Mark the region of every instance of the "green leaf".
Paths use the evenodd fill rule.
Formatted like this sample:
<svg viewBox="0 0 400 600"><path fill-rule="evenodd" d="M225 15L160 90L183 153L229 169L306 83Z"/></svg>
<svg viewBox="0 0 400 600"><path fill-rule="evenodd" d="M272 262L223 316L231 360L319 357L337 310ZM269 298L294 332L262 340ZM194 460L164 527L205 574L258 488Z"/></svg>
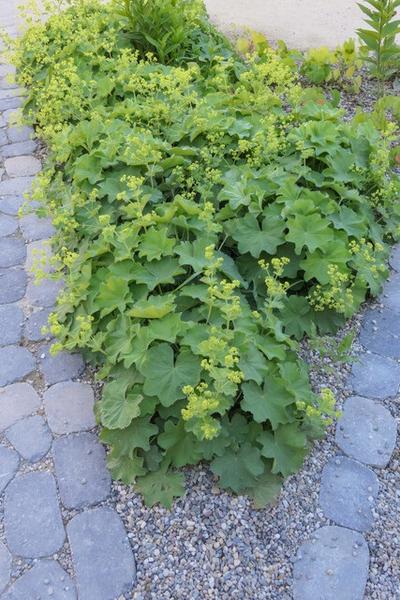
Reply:
<svg viewBox="0 0 400 600"><path fill-rule="evenodd" d="M111 429L118 429L127 427L135 417L139 416L140 412L140 405L144 395L134 391L127 393L128 384L123 384L117 379L105 385L103 392L102 399L100 403L100 411L101 421L103 425Z"/></svg>
<svg viewBox="0 0 400 600"><path fill-rule="evenodd" d="M177 337L182 334L187 330L187 324L181 320L180 316L174 313L157 320L153 320L149 325L148 328L154 340L162 340L170 342L175 342Z"/></svg>
<svg viewBox="0 0 400 600"><path fill-rule="evenodd" d="M172 284L177 276L185 272L179 265L177 259L167 257L160 260L147 263L143 265L138 263L133 265L132 274L137 283L147 285L148 289L151 291L160 284Z"/></svg>
<svg viewBox="0 0 400 600"><path fill-rule="evenodd" d="M199 442L192 433L186 431L182 420L175 424L170 420L165 422L164 431L158 437L158 443L160 447L167 451L167 455L175 467L182 467L187 464L196 464L201 459L202 454Z"/></svg>
<svg viewBox="0 0 400 600"><path fill-rule="evenodd" d="M127 314L136 318L153 319L161 319L173 311L175 307L173 294L159 295L161 296L151 295L147 298L140 299L128 312Z"/></svg>
<svg viewBox="0 0 400 600"><path fill-rule="evenodd" d="M266 360L262 353L252 344L250 344L248 350L244 353L240 352L239 369L243 372L245 380L252 380L259 384L261 384L268 367Z"/></svg>
<svg viewBox="0 0 400 600"><path fill-rule="evenodd" d="M131 457L119 454L113 449L107 457L107 465L111 473L112 479L119 480L128 485L134 483L137 477L144 475L146 471L143 467L143 458L135 455Z"/></svg>
<svg viewBox="0 0 400 600"><path fill-rule="evenodd" d="M274 377L270 376L265 379L264 387L262 388L254 382L251 382L242 384L243 398L241 402L242 409L251 413L257 423L263 423L269 420L274 430L280 425L290 421L290 417L287 410L287 406L293 403L294 398L288 393L282 381Z"/></svg>
<svg viewBox="0 0 400 600"><path fill-rule="evenodd" d="M175 240L168 237L167 232L167 228L159 228L151 227L142 235L141 239L139 253L139 257L146 257L149 261L156 260L160 260L162 256L168 256L172 255L175 244Z"/></svg>
<svg viewBox="0 0 400 600"><path fill-rule="evenodd" d="M192 242L182 242L176 247L176 252L179 256L179 265L189 265L193 268L194 272L200 272L209 264L209 260L205 256L205 248L212 243L203 237Z"/></svg>
<svg viewBox="0 0 400 600"><path fill-rule="evenodd" d="M281 316L284 326L285 333L299 340L302 339L305 333L309 335L312 331L313 327L313 312L307 299L303 296L292 295L287 297L284 302L284 306L281 310Z"/></svg>
<svg viewBox="0 0 400 600"><path fill-rule="evenodd" d="M214 474L218 476L220 485L225 489L230 489L237 493L241 492L245 489L253 486L255 478L261 475L264 471L264 464L259 451L257 448L248 443L245 443L236 451L231 448L226 450L223 456L217 457L211 462L211 469Z"/></svg>
<svg viewBox="0 0 400 600"><path fill-rule="evenodd" d="M184 349L180 352L175 360L173 351L170 345L164 343L156 345L149 349L145 360L140 370L145 378L143 389L145 393L159 398L162 405L167 407L172 405L177 399L185 397L181 389L186 385L190 385L194 386L198 383L200 374L200 362L198 357L194 356L190 350Z"/></svg>
<svg viewBox="0 0 400 600"><path fill-rule="evenodd" d="M132 458L136 449L140 448L146 451L150 450L150 439L158 433L158 427L150 422L150 416L136 418L128 427L121 429L113 429L111 430L106 428L102 429L100 436L101 441L111 446L117 455L118 454Z"/></svg>
<svg viewBox="0 0 400 600"><path fill-rule="evenodd" d="M339 213L330 215L330 219L334 224L336 228L344 230L350 236L358 237L362 237L366 232L366 227L365 218L346 206L341 206Z"/></svg>
<svg viewBox="0 0 400 600"><path fill-rule="evenodd" d="M273 459L272 473L280 473L285 477L297 471L302 464L307 451L307 441L306 434L299 429L298 423L282 424L274 433L270 431L265 431L256 439L262 446L261 453L264 457Z"/></svg>
<svg viewBox="0 0 400 600"><path fill-rule="evenodd" d="M87 179L91 185L95 185L102 177L101 160L97 156L93 155L86 154L76 158L74 166L74 178L76 182L81 182Z"/></svg>
<svg viewBox="0 0 400 600"><path fill-rule="evenodd" d="M127 297L129 292L129 287L127 281L120 277L110 275L106 280L100 283L97 296L94 302L94 306L98 309L101 309L102 317L117 309L121 312L123 312L126 306Z"/></svg>
<svg viewBox="0 0 400 600"><path fill-rule="evenodd" d="M266 472L257 479L253 487L246 490L248 494L253 500L254 509L260 509L264 508L268 505L274 503L277 499L281 490L283 481L282 477L273 474L269 472Z"/></svg>
<svg viewBox="0 0 400 600"><path fill-rule="evenodd" d="M323 285L330 283L330 278L328 268L332 265L338 266L340 271L346 270L346 264L351 256L348 247L337 238L335 240L326 245L324 251L317 250L308 256L300 262L301 269L304 269L304 278L307 282L314 278Z"/></svg>
<svg viewBox="0 0 400 600"><path fill-rule="evenodd" d="M282 218L279 219L276 215L268 216L263 219L261 228L255 215L251 213L247 213L243 218L230 220L226 226L227 231L238 244L239 252L244 253L249 252L253 257L258 258L262 252L266 252L270 254L274 254L278 246L284 242L284 222Z"/></svg>
<svg viewBox="0 0 400 600"><path fill-rule="evenodd" d="M286 237L287 241L292 242L295 246L296 253L299 254L305 246L310 252L314 252L317 248L324 250L333 238L333 232L329 225L329 221L316 213L310 215L297 215L293 218L289 218L288 223L289 232Z"/></svg>
<svg viewBox="0 0 400 600"><path fill-rule="evenodd" d="M180 473L173 473L162 468L159 470L148 474L143 477L138 478L136 485L136 489L143 495L146 506L151 507L158 503L169 509L172 505L174 498L183 496L184 492L184 476Z"/></svg>

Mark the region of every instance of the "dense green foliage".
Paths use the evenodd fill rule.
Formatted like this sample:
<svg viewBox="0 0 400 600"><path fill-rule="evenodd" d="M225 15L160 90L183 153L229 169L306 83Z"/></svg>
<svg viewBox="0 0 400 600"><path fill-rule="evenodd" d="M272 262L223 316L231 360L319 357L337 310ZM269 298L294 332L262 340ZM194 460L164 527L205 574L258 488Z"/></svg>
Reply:
<svg viewBox="0 0 400 600"><path fill-rule="evenodd" d="M297 342L305 333L331 332L358 308L368 294L377 294L386 275L387 242L399 236L398 182L389 175L390 126L384 137L368 119L345 123L341 111L318 90L302 90L291 64L269 48L244 62L209 24L210 46L219 43L224 55L199 51L202 59L183 62L184 51L153 48L173 64L165 65L147 54L149 37L130 36L131 22L112 7L92 1L74 2L67 10L29 28L15 52L19 81L29 87L25 114L49 145L51 155L34 195L51 214L58 231L55 241L60 269L67 283L49 323L59 341L54 348L80 349L96 364L105 383L97 411L103 441L110 445L109 464L114 476L137 486L149 504L160 501L167 505L183 492L183 475L171 469L208 460L222 487L251 495L260 507L274 495L280 479L299 469L312 439L320 435L334 413L334 400L329 390L312 393L305 364L296 356Z"/></svg>

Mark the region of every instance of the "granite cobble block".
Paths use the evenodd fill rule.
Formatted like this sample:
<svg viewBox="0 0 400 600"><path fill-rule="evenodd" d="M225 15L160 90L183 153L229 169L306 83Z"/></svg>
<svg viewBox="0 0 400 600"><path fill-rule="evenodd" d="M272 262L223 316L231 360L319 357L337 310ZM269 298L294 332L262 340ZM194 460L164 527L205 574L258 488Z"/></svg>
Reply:
<svg viewBox="0 0 400 600"><path fill-rule="evenodd" d="M2 600L43 600L47 599L52 600L77 600L75 584L66 571L54 560L43 559L36 562L32 568L26 572L15 581L4 596Z"/></svg>
<svg viewBox="0 0 400 600"><path fill-rule="evenodd" d="M67 532L74 564L79 598L86 600L109 600L118 598L123 594L130 594L136 578L135 564L131 548L122 523L115 511L108 508L96 508L91 510L87 510L72 518L67 527Z"/></svg>
<svg viewBox="0 0 400 600"><path fill-rule="evenodd" d="M22 232L24 236L27 241L33 241L45 239L49 238L54 234L55 230L51 222L51 219L38 217L36 214L30 214L21 218L20 225Z"/></svg>
<svg viewBox="0 0 400 600"><path fill-rule="evenodd" d="M385 283L382 295L381 300L384 306L395 313L400 317L400 273L396 273L391 275L390 279Z"/></svg>
<svg viewBox="0 0 400 600"><path fill-rule="evenodd" d="M4 165L7 175L12 178L17 177L29 176L36 175L41 169L41 164L39 160L35 157L31 155L24 155L22 156L16 156L8 158L4 161Z"/></svg>
<svg viewBox="0 0 400 600"><path fill-rule="evenodd" d="M25 267L28 274L32 274L35 268L39 267L42 272L49 274L54 271L54 267L50 264L50 259L52 255L51 244L50 240L46 239L41 240L37 240L27 244L27 251Z"/></svg>
<svg viewBox="0 0 400 600"><path fill-rule="evenodd" d="M19 457L17 453L13 450L5 446L0 445L0 462L1 466L0 477L0 494L1 494L15 475L18 469L19 463Z"/></svg>
<svg viewBox="0 0 400 600"><path fill-rule="evenodd" d="M7 179L0 182L0 196L12 195L13 196L22 194L30 191L32 185L33 179L32 177L15 177L17 178Z"/></svg>
<svg viewBox="0 0 400 600"><path fill-rule="evenodd" d="M46 385L52 385L60 382L77 378L83 373L85 367L84 362L80 354L72 354L62 351L55 356L51 356L49 350L49 346L45 346L39 353L40 359L39 361L40 369L45 379Z"/></svg>
<svg viewBox="0 0 400 600"><path fill-rule="evenodd" d="M392 359L387 357L383 357L372 353L366 353L359 357L359 361L353 365L349 382L354 392L359 395L371 398L383 399L395 396L399 392L400 384L400 364Z"/></svg>
<svg viewBox="0 0 400 600"><path fill-rule="evenodd" d="M0 238L8 236L13 234L17 231L18 227L18 223L17 219L16 219L11 216L4 214L0 214ZM1 201L0 203L0 212L1 210Z"/></svg>
<svg viewBox="0 0 400 600"><path fill-rule="evenodd" d="M375 310L371 310L366 313L362 325L360 333L360 342L366 349L376 354L393 358L400 359L400 320L399 315L386 308L381 311Z"/></svg>
<svg viewBox="0 0 400 600"><path fill-rule="evenodd" d="M352 459L342 456L331 459L323 469L320 490L319 503L326 517L333 521L338 525L363 532L369 531L372 527L374 519L373 510L379 489L379 484L376 474L370 469Z"/></svg>
<svg viewBox="0 0 400 600"><path fill-rule="evenodd" d="M11 143L18 143L28 141L30 141L34 134L34 132L32 128L28 126L12 126L7 128L7 137Z"/></svg>
<svg viewBox="0 0 400 600"><path fill-rule="evenodd" d="M388 410L384 407L370 399L358 396L352 396L346 400L341 417L336 428L336 442L343 452L355 459L372 466L383 467L389 462L396 443L396 422Z"/></svg>
<svg viewBox="0 0 400 600"><path fill-rule="evenodd" d="M26 199L21 195L9 195L0 197L0 212L4 213L8 215L17 216L19 210L24 203Z"/></svg>
<svg viewBox="0 0 400 600"><path fill-rule="evenodd" d="M8 158L17 157L21 155L27 155L32 153L36 150L37 146L34 141L29 139L30 132L27 139L24 135L25 140L16 142L8 143L2 147L1 152L4 158Z"/></svg>
<svg viewBox="0 0 400 600"><path fill-rule="evenodd" d="M5 533L9 549L15 554L25 558L39 558L52 555L62 547L65 537L64 529L57 497L56 485L53 475L47 472L35 471L20 475L11 482L6 489L4 503L4 519Z"/></svg>
<svg viewBox="0 0 400 600"><path fill-rule="evenodd" d="M49 314L53 311L50 309L44 309L42 310L38 310L31 314L28 318L25 325L24 332L24 336L26 340L31 341L40 341L50 337L50 333L43 333L42 331L48 324L48 320Z"/></svg>
<svg viewBox="0 0 400 600"><path fill-rule="evenodd" d="M306 541L300 548L294 565L293 600L363 600L365 587L368 575L369 559L369 552L367 544L360 533L345 528L334 526L326 526L316 531L310 541Z"/></svg>
<svg viewBox="0 0 400 600"><path fill-rule="evenodd" d="M10 579L12 558L6 546L0 541L0 594L7 585Z"/></svg>
<svg viewBox="0 0 400 600"><path fill-rule="evenodd" d="M15 345L7 345L9 346L0 347L0 386L5 386L22 379L35 369L35 361L31 352L26 348Z"/></svg>
<svg viewBox="0 0 400 600"><path fill-rule="evenodd" d="M0 268L5 268L20 265L25 262L26 256L26 248L23 240L19 238L13 237L4 237L0 239Z"/></svg>
<svg viewBox="0 0 400 600"><path fill-rule="evenodd" d="M66 381L51 386L44 394L44 404L49 425L52 431L57 434L66 434L91 429L96 425L93 409L94 405L94 394L90 385L78 382Z"/></svg>
<svg viewBox="0 0 400 600"><path fill-rule="evenodd" d="M111 479L106 466L105 451L103 447L98 441L96 435L89 433L79 433L61 437L56 439L53 444L53 454L57 479L62 503L66 508L75 509L93 505L106 499L110 493Z"/></svg>
<svg viewBox="0 0 400 600"><path fill-rule="evenodd" d="M40 406L40 399L37 393L31 385L27 383L16 383L0 389L0 432L11 426L22 418L30 415L38 410Z"/></svg>
<svg viewBox="0 0 400 600"><path fill-rule="evenodd" d="M5 433L8 440L22 457L26 460L32 463L36 462L45 456L49 450L52 442L52 436L46 422L42 416L38 415L34 415L20 420L9 428Z"/></svg>
<svg viewBox="0 0 400 600"><path fill-rule="evenodd" d="M37 283L31 280L28 284L26 292L26 300L31 306L40 307L52 307L55 303L58 295L64 285L61 280L44 279Z"/></svg>
<svg viewBox="0 0 400 600"><path fill-rule="evenodd" d="M0 268L0 304L7 304L15 302L21 299L24 295L26 290L27 280L26 274L23 268L5 269Z"/></svg>
<svg viewBox="0 0 400 600"><path fill-rule="evenodd" d="M6 304L4 305L0 305L0 346L5 346L19 343L22 336L22 327L24 320L24 315L22 310L15 304Z"/></svg>

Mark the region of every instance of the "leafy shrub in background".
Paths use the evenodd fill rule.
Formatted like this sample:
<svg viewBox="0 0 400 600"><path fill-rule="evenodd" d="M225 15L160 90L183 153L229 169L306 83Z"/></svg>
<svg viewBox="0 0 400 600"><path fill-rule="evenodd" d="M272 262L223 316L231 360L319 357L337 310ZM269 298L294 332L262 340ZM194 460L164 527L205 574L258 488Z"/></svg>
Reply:
<svg viewBox="0 0 400 600"><path fill-rule="evenodd" d="M187 53L185 37L182 54L176 46L167 66L148 54L143 41L129 35L129 22L108 4L74 1L69 8L28 29L15 52L19 81L30 89L25 109L26 120L35 124L52 151L34 194L53 217L58 234L54 242L66 283L49 327L58 340L54 348L79 349L96 365L105 384L97 409L103 441L110 445L109 464L114 477L135 485L149 505L159 501L167 506L184 491L182 474L171 469L208 460L222 487L252 496L257 507L272 499L282 478L299 469L312 439L319 436L334 414L334 398L328 389L317 395L311 391L306 365L297 357L297 340L316 329L329 333L355 312L368 294L377 294L386 275L387 242L399 237L398 181L390 176L389 129L385 138L370 121L344 123L341 111L317 90L302 90L290 62L268 48L244 61L233 53L206 56L197 46L202 62L191 53L187 64L181 60Z"/></svg>
<svg viewBox="0 0 400 600"><path fill-rule="evenodd" d="M357 32L366 52L365 60L369 62L373 76L377 78L379 83L379 90L381 94L383 93L382 82L395 74L400 72L400 47L396 42L396 37L400 32L400 20L396 18L397 10L400 6L400 0L364 0L357 4L366 16L365 23L370 27L357 29Z"/></svg>

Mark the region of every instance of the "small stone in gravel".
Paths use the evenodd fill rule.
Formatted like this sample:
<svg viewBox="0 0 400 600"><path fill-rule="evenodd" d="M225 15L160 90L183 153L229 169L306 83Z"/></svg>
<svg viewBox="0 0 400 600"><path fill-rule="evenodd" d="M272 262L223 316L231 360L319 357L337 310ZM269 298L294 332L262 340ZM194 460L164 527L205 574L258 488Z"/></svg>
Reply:
<svg viewBox="0 0 400 600"><path fill-rule="evenodd" d="M400 320L399 315L386 308L380 312L376 310L369 310L364 317L360 333L360 343L367 349L374 353L398 359L400 356Z"/></svg>
<svg viewBox="0 0 400 600"><path fill-rule="evenodd" d="M307 541L300 547L294 567L293 600L362 600L368 575L369 555L368 546L360 533L336 526L326 526L316 531L314 535L315 542Z"/></svg>
<svg viewBox="0 0 400 600"><path fill-rule="evenodd" d="M25 271L21 267L16 269L0 269L0 304L8 304L20 300L25 294L27 279Z"/></svg>
<svg viewBox="0 0 400 600"><path fill-rule="evenodd" d="M66 508L80 508L100 502L106 499L110 493L111 479L106 466L104 448L98 441L96 435L89 433L80 433L61 437L55 440L53 444L53 452L56 474L62 502Z"/></svg>
<svg viewBox="0 0 400 600"><path fill-rule="evenodd" d="M49 451L52 441L52 437L48 427L43 417L39 415L35 415L26 418L19 421L8 429L5 433L8 440L25 460L33 463L41 459Z"/></svg>
<svg viewBox="0 0 400 600"><path fill-rule="evenodd" d="M0 462L1 466L0 477L0 493L2 493L8 484L15 475L17 471L19 464L19 458L17 453L13 450L0 444Z"/></svg>
<svg viewBox="0 0 400 600"><path fill-rule="evenodd" d="M27 255L25 267L28 274L32 273L36 266L39 266L41 271L45 273L51 273L55 269L50 263L50 258L52 254L50 240L45 239L43 240L37 240L27 244Z"/></svg>
<svg viewBox="0 0 400 600"><path fill-rule="evenodd" d="M40 217L35 214L30 214L22 217L20 221L20 226L22 230L24 236L26 240L31 241L46 239L50 238L54 234L55 230L51 222L51 219L49 218Z"/></svg>
<svg viewBox="0 0 400 600"><path fill-rule="evenodd" d="M389 461L396 442L396 422L388 410L372 400L358 396L354 396L347 399L344 405L343 412L336 428L336 442L343 452L359 461L373 466L384 467Z"/></svg>
<svg viewBox="0 0 400 600"><path fill-rule="evenodd" d="M25 155L23 156L17 156L8 158L4 161L4 165L6 170L7 175L12 178L17 177L28 176L37 174L41 169L41 164L38 159L31 155Z"/></svg>
<svg viewBox="0 0 400 600"><path fill-rule="evenodd" d="M34 370L35 366L35 361L31 352L25 348L14 345L0 347L0 386L8 385L22 379Z"/></svg>
<svg viewBox="0 0 400 600"><path fill-rule="evenodd" d="M17 219L16 219L11 216L4 214L0 214L0 238L11 235L17 231L18 227L18 223ZM0 212L2 207L0 202Z"/></svg>
<svg viewBox="0 0 400 600"><path fill-rule="evenodd" d="M50 313L52 312L51 309L45 309L36 311L29 316L26 322L24 330L24 337L29 341L39 341L45 339L49 337L49 333L42 333L42 328L48 325L48 318Z"/></svg>
<svg viewBox="0 0 400 600"><path fill-rule="evenodd" d="M37 562L30 570L26 572L14 582L3 598L3 600L32 600L48 598L50 600L76 600L77 597L74 583L69 575L60 566L56 561L43 559Z"/></svg>
<svg viewBox="0 0 400 600"><path fill-rule="evenodd" d="M44 404L49 425L53 432L57 434L64 434L76 432L93 428L96 424L93 410L94 402L94 396L93 391L90 385L76 382L67 381L53 385L44 393Z"/></svg>
<svg viewBox="0 0 400 600"><path fill-rule="evenodd" d="M30 140L34 133L33 128L26 126L19 127L18 125L13 127L8 127L7 132L8 138L11 143L16 143L23 142L27 140Z"/></svg>
<svg viewBox="0 0 400 600"><path fill-rule="evenodd" d="M22 335L22 326L24 318L22 310L15 304L7 304L3 305L0 305L0 346L2 346L19 343Z"/></svg>
<svg viewBox="0 0 400 600"><path fill-rule="evenodd" d="M17 195L22 194L29 191L31 187L33 179L32 177L19 177L5 180L0 182L0 197L4 195Z"/></svg>
<svg viewBox="0 0 400 600"><path fill-rule="evenodd" d="M62 351L55 356L51 356L49 352L49 348L47 345L40 353L40 369L44 376L47 385L50 385L79 377L83 373L85 365L83 360L80 354L72 354ZM41 358L43 354L45 358Z"/></svg>
<svg viewBox="0 0 400 600"><path fill-rule="evenodd" d="M36 143L30 139L26 141L22 141L8 144L2 147L2 154L4 158L8 158L15 157L19 156L23 154L30 154L34 152L36 148Z"/></svg>
<svg viewBox="0 0 400 600"><path fill-rule="evenodd" d="M10 554L8 550L4 544L0 541L0 594L4 589L9 581L11 573L11 565L12 559Z"/></svg>
<svg viewBox="0 0 400 600"><path fill-rule="evenodd" d="M355 393L366 397L383 399L395 396L398 392L400 387L400 364L393 360L387 357L382 357L372 353L366 353L361 356L359 361L353 365L350 380L351 387Z"/></svg>
<svg viewBox="0 0 400 600"><path fill-rule="evenodd" d="M25 260L26 256L26 250L25 245L22 239L17 238L13 237L5 237L0 239L0 268L4 268L18 265L22 264Z"/></svg>
<svg viewBox="0 0 400 600"><path fill-rule="evenodd" d="M40 407L40 399L37 393L32 386L26 383L16 383L0 389L0 431L9 427L22 418L30 415Z"/></svg>
<svg viewBox="0 0 400 600"><path fill-rule="evenodd" d="M47 472L41 472L37 471L24 474L19 476L7 487L4 502L4 523L7 542L10 549L14 554L27 558L38 558L51 555L59 550L64 543L65 535L61 514L57 498L56 484L53 475Z"/></svg>
<svg viewBox="0 0 400 600"><path fill-rule="evenodd" d="M378 479L372 470L351 459L342 456L335 459L331 459L323 469L321 482L319 502L324 514L338 525L363 532L371 530L374 519L372 510L375 503L379 488Z"/></svg>
<svg viewBox="0 0 400 600"><path fill-rule="evenodd" d="M29 282L26 291L26 299L31 306L40 307L50 307L54 305L57 297L63 286L63 282L60 280L42 279L38 285L33 281Z"/></svg>
<svg viewBox="0 0 400 600"><path fill-rule="evenodd" d="M127 536L122 523L115 511L108 508L98 508L86 511L72 518L67 527L67 533L71 548L77 583L79 597L85 600L108 600L118 598L122 593L130 594L136 578L135 563Z"/></svg>

